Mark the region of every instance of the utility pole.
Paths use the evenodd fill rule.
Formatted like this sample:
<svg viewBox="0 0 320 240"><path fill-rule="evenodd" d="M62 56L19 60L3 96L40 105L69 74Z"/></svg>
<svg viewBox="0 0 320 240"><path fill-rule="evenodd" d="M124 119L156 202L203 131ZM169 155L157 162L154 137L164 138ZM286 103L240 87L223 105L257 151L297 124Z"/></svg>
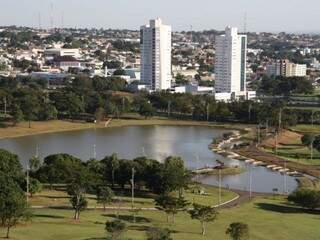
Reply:
<svg viewBox="0 0 320 240"><path fill-rule="evenodd" d="M132 194L131 199L131 207L133 211L134 209L134 188L135 182L134 184L135 178L134 180L135 176L135 169L133 166L132 171L131 186L131 196Z"/></svg>
<svg viewBox="0 0 320 240"><path fill-rule="evenodd" d="M171 100L169 100L168 103L168 118L170 116L171 112Z"/></svg>
<svg viewBox="0 0 320 240"><path fill-rule="evenodd" d="M311 121L313 127L314 124L314 117L315 111L313 109L311 116Z"/></svg>
<svg viewBox="0 0 320 240"><path fill-rule="evenodd" d="M141 149L142 153L142 157L143 155L145 158L146 154L145 152L145 148L144 145Z"/></svg>
<svg viewBox="0 0 320 240"><path fill-rule="evenodd" d="M133 166L132 171L131 186L131 208L133 216L133 222L135 223L136 221L135 216L134 201L134 192L135 182L134 184L135 178L135 170Z"/></svg>
<svg viewBox="0 0 320 240"><path fill-rule="evenodd" d="M286 160L284 160L284 192L283 190L284 194L285 196L287 193L287 185L286 170Z"/></svg>
<svg viewBox="0 0 320 240"><path fill-rule="evenodd" d="M221 169L219 169L219 206L222 202L221 195L221 189L222 185L221 187L222 183L221 174Z"/></svg>
<svg viewBox="0 0 320 240"><path fill-rule="evenodd" d="M5 95L4 100L4 115L6 118L7 112L7 99Z"/></svg>
<svg viewBox="0 0 320 240"><path fill-rule="evenodd" d="M257 127L257 138L258 146L260 143L260 136L261 138L260 133L260 122Z"/></svg>
<svg viewBox="0 0 320 240"><path fill-rule="evenodd" d="M196 156L196 170L199 170L199 156L198 155L194 155ZM196 174L196 181L199 182L199 174Z"/></svg>
<svg viewBox="0 0 320 240"><path fill-rule="evenodd" d="M251 201L252 197L252 167L250 163L249 170L249 198Z"/></svg>
<svg viewBox="0 0 320 240"><path fill-rule="evenodd" d="M248 112L248 117L250 123L251 121L251 110L252 106L250 102Z"/></svg>
<svg viewBox="0 0 320 240"><path fill-rule="evenodd" d="M310 159L313 160L313 148L314 140L315 140L313 135L310 148Z"/></svg>
<svg viewBox="0 0 320 240"><path fill-rule="evenodd" d="M39 145L37 145L36 148L36 152L35 157L38 158L39 158Z"/></svg>
<svg viewBox="0 0 320 240"><path fill-rule="evenodd" d="M210 105L208 102L207 107L207 120L209 123L210 113Z"/></svg>
<svg viewBox="0 0 320 240"><path fill-rule="evenodd" d="M94 144L93 147L93 158L96 159L96 154L97 156L96 151L96 144Z"/></svg>
<svg viewBox="0 0 320 240"><path fill-rule="evenodd" d="M278 155L278 131L276 131L275 140L275 154Z"/></svg>
<svg viewBox="0 0 320 240"><path fill-rule="evenodd" d="M279 113L279 122L278 131L281 132L282 117L282 108L280 108Z"/></svg>
<svg viewBox="0 0 320 240"><path fill-rule="evenodd" d="M27 167L26 172L27 178L26 181L27 179L26 184L26 200L28 204L29 200L29 163L27 163Z"/></svg>

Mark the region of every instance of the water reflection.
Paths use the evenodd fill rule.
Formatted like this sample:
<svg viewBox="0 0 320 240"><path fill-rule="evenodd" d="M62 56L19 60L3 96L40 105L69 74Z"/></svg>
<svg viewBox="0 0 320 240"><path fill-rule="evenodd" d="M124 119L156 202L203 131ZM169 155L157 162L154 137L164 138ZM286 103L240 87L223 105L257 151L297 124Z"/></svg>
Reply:
<svg viewBox="0 0 320 240"><path fill-rule="evenodd" d="M245 163L223 157L214 153L208 149L208 145L214 137L220 137L227 130L196 126L130 126L132 127L97 129L93 129L69 132L37 135L12 139L0 140L0 147L13 152L19 155L23 164L35 154L37 145L39 148L39 155L43 158L51 154L60 153L68 153L78 157L84 160L88 160L94 156L94 145L97 158L100 159L107 155L114 153L118 154L120 158L130 159L144 155L158 160L162 160L168 156L181 156L185 161L187 167L193 169L207 165L216 165L217 159L231 165L238 165L247 168L249 167ZM252 166L252 188L254 191L267 192L272 192L272 188L277 188L282 192L283 186L283 176L276 172L272 172L265 168ZM224 176L222 183L223 187L228 187L240 189L248 189L249 183L249 173L247 171L241 174L233 176ZM218 176L201 176L201 181L208 184L218 185ZM296 182L294 178L287 177L288 190L293 191L296 187Z"/></svg>

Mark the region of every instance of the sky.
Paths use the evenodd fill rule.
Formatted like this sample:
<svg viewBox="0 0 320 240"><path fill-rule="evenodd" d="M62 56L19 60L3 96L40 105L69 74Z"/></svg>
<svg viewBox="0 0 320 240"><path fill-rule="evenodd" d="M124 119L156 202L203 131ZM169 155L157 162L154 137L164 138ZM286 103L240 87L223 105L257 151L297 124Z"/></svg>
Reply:
<svg viewBox="0 0 320 240"><path fill-rule="evenodd" d="M53 22L55 27L74 27L126 29L139 29L139 26L147 23L149 19L158 17L162 18L164 23L172 26L174 31L190 30L192 25L193 30L207 30L211 29L222 30L228 25L244 29L245 15L247 15L247 31L256 31L281 32L279 31L306 33L320 33L320 21L319 17L320 7L320 0L314 0L198 0L82 0L0 0L0 26L10 25L39 27L39 18L42 27L50 27L51 5L51 1L53 6Z"/></svg>

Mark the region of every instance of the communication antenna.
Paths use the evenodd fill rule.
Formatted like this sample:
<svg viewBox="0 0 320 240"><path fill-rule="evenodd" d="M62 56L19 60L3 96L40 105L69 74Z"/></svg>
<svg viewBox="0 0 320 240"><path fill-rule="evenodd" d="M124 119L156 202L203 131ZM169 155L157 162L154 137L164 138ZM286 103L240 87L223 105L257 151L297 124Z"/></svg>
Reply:
<svg viewBox="0 0 320 240"><path fill-rule="evenodd" d="M51 1L50 4L50 28L53 29L54 25L54 19L53 21L54 15L53 17L54 8L53 1Z"/></svg>
<svg viewBox="0 0 320 240"><path fill-rule="evenodd" d="M243 30L245 35L247 32L247 12L245 12L244 15Z"/></svg>
<svg viewBox="0 0 320 240"><path fill-rule="evenodd" d="M191 40L189 41L193 42L193 25L190 25L191 36Z"/></svg>
<svg viewBox="0 0 320 240"><path fill-rule="evenodd" d="M61 17L61 29L65 28L64 27L64 12L63 10Z"/></svg>
<svg viewBox="0 0 320 240"><path fill-rule="evenodd" d="M42 28L41 18L41 14L39 11L38 16L38 27L40 31Z"/></svg>

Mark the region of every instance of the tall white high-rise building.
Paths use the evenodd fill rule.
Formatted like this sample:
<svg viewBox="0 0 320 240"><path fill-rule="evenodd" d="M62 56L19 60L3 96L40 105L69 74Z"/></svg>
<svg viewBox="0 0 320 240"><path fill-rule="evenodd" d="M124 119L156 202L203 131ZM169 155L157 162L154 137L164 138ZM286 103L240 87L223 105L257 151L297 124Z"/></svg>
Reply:
<svg viewBox="0 0 320 240"><path fill-rule="evenodd" d="M171 71L171 26L163 25L160 18L154 20L150 20L150 23L141 27L140 30L141 52L141 82L150 86L151 90L157 91L158 90L165 90L171 88L171 82L172 78Z"/></svg>
<svg viewBox="0 0 320 240"><path fill-rule="evenodd" d="M217 36L216 39L216 57L215 72L216 76L215 85L215 89L217 93L235 93L237 96L237 93L246 91L246 63L247 41L247 35L238 35L238 28L227 27L225 30L225 35Z"/></svg>

